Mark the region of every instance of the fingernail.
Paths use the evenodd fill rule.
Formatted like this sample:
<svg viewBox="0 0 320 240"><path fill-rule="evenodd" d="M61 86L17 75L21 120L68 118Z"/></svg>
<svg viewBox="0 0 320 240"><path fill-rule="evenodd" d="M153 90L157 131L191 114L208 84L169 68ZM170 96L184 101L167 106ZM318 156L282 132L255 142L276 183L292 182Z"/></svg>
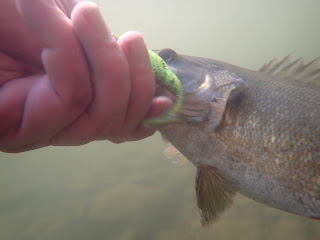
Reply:
<svg viewBox="0 0 320 240"><path fill-rule="evenodd" d="M94 30L96 34L104 40L108 41L112 41L113 39L113 35L112 37L111 32L105 23L103 18L98 8L95 4L91 3L92 6L91 6L87 9L84 11L84 16L88 23L92 28L93 32Z"/></svg>
<svg viewBox="0 0 320 240"><path fill-rule="evenodd" d="M147 49L144 41L142 37L138 38L135 38L130 44L128 48L130 55L130 57L135 61L132 61L136 66L140 68L144 68L148 62L149 61L149 57Z"/></svg>

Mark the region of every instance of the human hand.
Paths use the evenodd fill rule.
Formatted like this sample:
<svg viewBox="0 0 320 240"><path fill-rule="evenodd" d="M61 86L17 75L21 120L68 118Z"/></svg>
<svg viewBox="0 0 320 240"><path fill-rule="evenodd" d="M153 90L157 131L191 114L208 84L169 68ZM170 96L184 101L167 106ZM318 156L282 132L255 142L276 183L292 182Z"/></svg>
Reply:
<svg viewBox="0 0 320 240"><path fill-rule="evenodd" d="M144 138L154 133L151 129L146 128L140 124L146 118L153 117L167 110L173 103L167 98L153 98L155 89L155 81L146 46L141 35L136 32L130 32L123 35L117 42L105 24L96 6L88 2L77 3L72 0L16 0L9 0L0 2L0 30L1 34L0 43L0 150L10 152L19 152L50 145L80 145L95 140L107 139L116 143Z"/></svg>

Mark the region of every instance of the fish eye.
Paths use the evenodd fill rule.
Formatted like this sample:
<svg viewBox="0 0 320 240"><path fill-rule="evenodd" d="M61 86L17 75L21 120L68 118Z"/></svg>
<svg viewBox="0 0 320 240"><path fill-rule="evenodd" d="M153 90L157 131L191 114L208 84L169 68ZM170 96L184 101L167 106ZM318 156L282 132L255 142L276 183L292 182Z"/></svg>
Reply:
<svg viewBox="0 0 320 240"><path fill-rule="evenodd" d="M165 62L174 61L177 57L177 53L172 49L170 49L166 48L168 49L163 49L158 52L158 54Z"/></svg>

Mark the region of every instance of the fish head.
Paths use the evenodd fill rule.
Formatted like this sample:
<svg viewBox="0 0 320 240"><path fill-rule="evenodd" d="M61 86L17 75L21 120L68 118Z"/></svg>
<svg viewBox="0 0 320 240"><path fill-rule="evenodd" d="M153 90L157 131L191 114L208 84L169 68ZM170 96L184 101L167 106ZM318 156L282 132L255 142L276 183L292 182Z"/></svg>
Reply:
<svg viewBox="0 0 320 240"><path fill-rule="evenodd" d="M221 66L217 65L213 60L209 59L177 54L173 49L163 49L156 52L165 61L171 70L177 75L183 86L185 95L184 106L179 116L183 121L195 123L205 122L209 122L210 128L213 129L217 127L222 121L227 102L247 85L242 79L232 72L226 70Z"/></svg>

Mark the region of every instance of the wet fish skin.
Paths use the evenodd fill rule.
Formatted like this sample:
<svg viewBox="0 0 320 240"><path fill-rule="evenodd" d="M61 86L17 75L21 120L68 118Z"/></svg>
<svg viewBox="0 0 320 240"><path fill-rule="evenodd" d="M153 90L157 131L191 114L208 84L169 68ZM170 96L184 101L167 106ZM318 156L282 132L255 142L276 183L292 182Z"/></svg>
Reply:
<svg viewBox="0 0 320 240"><path fill-rule="evenodd" d="M320 219L320 87L314 85L304 84L298 81L280 78L271 74L250 70L215 60L179 55L172 50L167 49L158 52L181 81L185 89L185 106L181 116L184 122L171 124L160 129L165 138L198 168L211 168L218 172L225 180L229 182L243 195L272 207L311 218ZM215 85L211 91L204 91ZM221 85L215 84L222 79Z"/></svg>

